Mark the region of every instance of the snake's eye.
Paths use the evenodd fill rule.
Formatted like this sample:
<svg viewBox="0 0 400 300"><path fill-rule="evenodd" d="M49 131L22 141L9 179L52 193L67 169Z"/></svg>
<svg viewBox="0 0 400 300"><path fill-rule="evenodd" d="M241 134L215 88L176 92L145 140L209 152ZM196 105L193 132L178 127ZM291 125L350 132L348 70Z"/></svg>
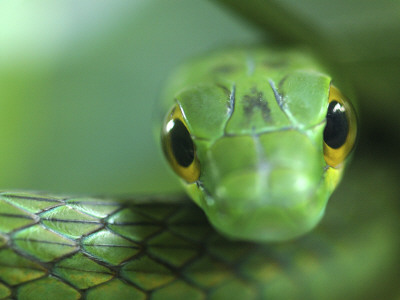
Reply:
<svg viewBox="0 0 400 300"><path fill-rule="evenodd" d="M342 95L340 91L335 87L332 84L330 88L328 110L327 108L326 125L323 136L324 140L323 148L324 150L324 157L327 164L333 167L339 166L346 158L354 147L357 133L357 122L354 109L348 99Z"/></svg>
<svg viewBox="0 0 400 300"><path fill-rule="evenodd" d="M190 133L187 127L182 113L180 108L177 104L168 114L163 126L161 137L163 150L168 162L176 173L185 180L190 183L194 182L199 179L200 171L200 167L196 152L195 146Z"/></svg>

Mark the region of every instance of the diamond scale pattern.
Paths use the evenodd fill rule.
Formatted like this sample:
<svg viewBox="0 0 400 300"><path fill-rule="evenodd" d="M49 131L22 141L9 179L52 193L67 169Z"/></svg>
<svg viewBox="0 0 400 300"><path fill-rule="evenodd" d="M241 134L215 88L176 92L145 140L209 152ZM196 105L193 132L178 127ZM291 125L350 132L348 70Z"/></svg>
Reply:
<svg viewBox="0 0 400 300"><path fill-rule="evenodd" d="M28 259L18 254L10 249L5 249L0 251L0 278L6 283L11 285L15 285L19 284L39 278L45 276L47 272L46 269L36 262Z"/></svg>
<svg viewBox="0 0 400 300"><path fill-rule="evenodd" d="M65 236L75 239L94 231L102 227L102 223L96 218L90 216L79 211L74 209L67 205L63 206L60 206L50 210L45 211L44 213L40 214L42 224L49 228L53 230L61 233Z"/></svg>
<svg viewBox="0 0 400 300"><path fill-rule="evenodd" d="M108 228L119 234L124 237L131 239L138 242L142 241L148 238L158 232L162 230L162 224L149 217L137 212L130 209L126 208L112 215L107 220L108 224Z"/></svg>
<svg viewBox="0 0 400 300"><path fill-rule="evenodd" d="M17 232L13 236L13 240L16 246L21 252L25 252L41 261L46 262L53 261L60 257L74 252L78 250L77 244L71 240L58 233L53 232L46 227L40 224L38 224L23 229Z"/></svg>
<svg viewBox="0 0 400 300"><path fill-rule="evenodd" d="M122 262L125 261L136 254L140 251L140 246L106 229L97 232L83 239L82 243L84 249L90 254L95 257L99 260L104 260L104 261L113 265L118 265Z"/></svg>
<svg viewBox="0 0 400 300"><path fill-rule="evenodd" d="M105 218L113 214L116 210L120 209L120 204L114 200L108 199L86 198L74 198L66 200L66 203L71 207L82 212L95 217L100 218Z"/></svg>
<svg viewBox="0 0 400 300"><path fill-rule="evenodd" d="M0 299L137 299L141 300L198 299L323 299L329 282L337 280L335 271L332 276L327 270L333 260L336 271L361 256L360 248L350 243L357 239L340 240L336 243L341 246L337 251L323 239L311 237L292 243L283 243L275 246L231 241L222 237L210 227L202 212L189 201L166 200L153 198L127 201L96 198L68 198L28 193L0 193ZM353 281L344 279L340 284L343 294L336 292L330 299L346 298L346 282L350 288ZM378 275L369 277L363 272L364 285L373 284L380 272L369 272ZM321 261L331 262L321 268ZM319 289L314 288L317 277ZM353 246L353 251L343 251Z"/></svg>
<svg viewBox="0 0 400 300"><path fill-rule="evenodd" d="M28 212L35 214L53 207L63 204L63 197L41 195L29 193L21 192L13 193L5 192L1 194L1 199L10 203L15 207L19 207Z"/></svg>
<svg viewBox="0 0 400 300"><path fill-rule="evenodd" d="M73 285L80 289L86 289L92 286L98 285L102 283L112 279L114 276L114 272L108 268L97 263L93 260L82 253L78 253L71 257L65 259L56 264L55 268L53 269L53 273L58 276L63 278Z"/></svg>
<svg viewBox="0 0 400 300"><path fill-rule="evenodd" d="M93 300L122 299L129 299L146 300L146 294L135 287L125 283L119 279L115 279L111 281L106 285L102 285L94 289L89 290L87 294L87 299Z"/></svg>
<svg viewBox="0 0 400 300"><path fill-rule="evenodd" d="M176 276L170 269L146 256L144 256L137 259L131 261L124 265L121 271L122 277L137 285L144 290L149 291L153 290L162 286L174 280Z"/></svg>
<svg viewBox="0 0 400 300"><path fill-rule="evenodd" d="M0 232L9 233L16 229L32 224L36 223L35 216L19 208L14 206L1 198L0 203L0 215L7 218L8 222L0 222Z"/></svg>
<svg viewBox="0 0 400 300"><path fill-rule="evenodd" d="M188 261L194 257L198 254L197 249L194 245L187 241L179 237L168 231L165 231L154 237L148 241L148 252L161 260L166 264L170 264L175 267L181 267Z"/></svg>
<svg viewBox="0 0 400 300"><path fill-rule="evenodd" d="M44 278L37 281L32 281L17 288L17 297L20 299L38 299L34 297L40 295L39 299L79 299L81 296L79 292L72 287L64 283L56 278L51 276Z"/></svg>

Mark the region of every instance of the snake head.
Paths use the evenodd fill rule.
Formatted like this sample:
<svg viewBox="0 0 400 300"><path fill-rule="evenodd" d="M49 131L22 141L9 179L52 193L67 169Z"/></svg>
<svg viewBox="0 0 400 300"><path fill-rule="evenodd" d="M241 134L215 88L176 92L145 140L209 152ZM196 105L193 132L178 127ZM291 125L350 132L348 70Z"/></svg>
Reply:
<svg viewBox="0 0 400 300"><path fill-rule="evenodd" d="M329 198L341 178L346 160L354 146L356 133L355 116L349 101L331 83L332 79L316 69L278 64L262 64L256 61L261 59L256 54L253 68L250 72L239 64L226 69L235 70L228 76L222 77L214 74L217 67L213 67L208 75L204 75L205 80L195 84L190 84L175 95L173 107L168 113L162 129L162 141L164 153L172 168L180 177L190 196L203 210L214 227L225 235L235 239L257 241L278 241L291 239L302 235L314 228L322 218Z"/></svg>

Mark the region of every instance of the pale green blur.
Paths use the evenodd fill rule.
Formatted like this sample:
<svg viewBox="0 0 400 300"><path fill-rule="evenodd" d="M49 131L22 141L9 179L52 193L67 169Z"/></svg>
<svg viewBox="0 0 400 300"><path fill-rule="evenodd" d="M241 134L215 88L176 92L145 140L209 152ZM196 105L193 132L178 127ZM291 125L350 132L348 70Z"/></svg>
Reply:
<svg viewBox="0 0 400 300"><path fill-rule="evenodd" d="M117 194L148 193L180 189L176 180L168 173L153 135L154 119L153 115L154 107L158 102L163 84L173 68L188 57L219 46L257 42L261 40L260 32L241 22L223 9L205 1L98 1L57 1L51 2L34 0L23 4L9 1L1 1L0 8L0 139L0 185L2 189L19 189L42 190L71 194ZM155 176L159 179L156 185L153 180Z"/></svg>

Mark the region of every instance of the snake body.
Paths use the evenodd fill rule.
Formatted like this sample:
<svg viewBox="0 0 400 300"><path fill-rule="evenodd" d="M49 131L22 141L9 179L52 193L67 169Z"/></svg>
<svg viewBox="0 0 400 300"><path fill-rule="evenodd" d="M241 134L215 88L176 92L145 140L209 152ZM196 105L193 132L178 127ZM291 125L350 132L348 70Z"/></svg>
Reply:
<svg viewBox="0 0 400 300"><path fill-rule="evenodd" d="M396 216L385 215L372 225L369 219L382 209L375 203L369 203L361 215L357 214L357 205L364 205L360 200L349 207L345 197L335 199L336 203L328 212L321 225L309 235L295 241L276 244L265 244L231 241L218 234L208 223L203 213L187 199L149 198L120 200L99 198L72 198L49 195L21 193L2 193L0 197L0 299L112 299L116 297L123 299L334 299L342 298L353 299L376 295L377 290L375 284L389 269L398 231L387 237L380 232L390 232ZM344 209L353 219L340 218ZM367 257L376 258L365 264ZM354 186L360 187L354 179Z"/></svg>
<svg viewBox="0 0 400 300"><path fill-rule="evenodd" d="M362 203L359 195L350 206L345 196L339 194L318 227L306 236L322 217L327 200L340 180L355 138L350 128L350 146L330 148L342 150L327 155L323 139L328 107L330 103L331 79L306 56L290 52L286 56L278 51L263 49L227 52L223 61L217 54L179 71L166 93L167 104L174 107L167 115L164 127L171 121L181 122L193 141L195 152L189 152L189 160L174 157L173 139L168 130L163 129L164 152L197 206L186 197L151 196L116 199L89 197L69 197L19 192L3 192L0 196L0 299L215 299L320 299L355 298L373 294L368 286L389 268L397 232L391 230L396 215L388 215L371 225L371 216L380 210L377 203L364 203L364 213L357 216L357 206ZM306 150L305 164L299 163L297 171L312 164L312 175L306 179L317 183L311 185L312 197L299 196L299 190L287 192L279 180L265 207L253 189L228 203L214 183L224 178L220 174L234 165L249 170L246 160L253 152L244 159L221 161L204 159L217 152L206 152L222 139L235 138L252 141L262 135L280 140L278 133L296 132L269 154L278 156L276 160L266 161L263 155L256 156L256 163L264 163L262 168L250 168L251 173L245 180L276 164L287 167L287 161L277 154L302 154L301 147L289 141L311 139L311 158ZM238 100L241 80L232 81L232 73L254 78L246 88L256 97L241 96L248 102ZM223 121L206 131L204 108L211 109L211 116ZM304 95L320 106L308 106L303 124L299 120L305 104ZM282 113L279 127L274 119L278 112ZM229 144L220 154L229 158ZM268 95L275 102L264 102L262 95ZM234 195L241 191L225 189L225 193ZM247 206L263 214L247 213ZM376 257L373 262L362 264L367 257ZM235 106L232 105L233 90L237 92ZM216 117L214 107L225 113ZM283 240L277 244L264 243L271 240ZM357 179L352 190L360 191ZM244 155L252 146L240 148ZM268 128L258 129L257 124L267 124ZM236 125L244 131L231 132ZM289 158L289 166L299 160ZM207 106L214 99L219 99L215 105ZM284 205L276 205L277 200L284 201ZM285 146L297 150L287 152ZM251 202L242 202L247 197ZM291 203L299 198L303 201Z"/></svg>

